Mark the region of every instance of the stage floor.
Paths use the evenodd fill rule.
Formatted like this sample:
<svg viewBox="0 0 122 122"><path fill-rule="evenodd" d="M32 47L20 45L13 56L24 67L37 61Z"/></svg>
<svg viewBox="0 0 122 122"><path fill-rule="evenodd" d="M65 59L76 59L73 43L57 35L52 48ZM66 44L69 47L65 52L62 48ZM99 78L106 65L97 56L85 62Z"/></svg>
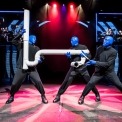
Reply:
<svg viewBox="0 0 122 122"><path fill-rule="evenodd" d="M71 85L63 95L62 94L61 101L58 103L54 103L52 102L55 96L60 85L58 84L44 84L45 92L46 92L46 96L49 102L48 104L44 104L41 102L41 98L39 93L36 89L32 84L28 85L23 84L19 91L16 93L14 102L10 104L5 104L6 101L9 96L7 93L0 93L0 122L122 122L122 93L117 89L113 86L96 85L100 93L101 98L101 102L95 102L95 95L91 92L88 94L85 100L83 105L78 105L78 100L85 85L79 84L75 85ZM10 86L6 87L1 87L0 91L4 91L4 88L10 88Z"/></svg>

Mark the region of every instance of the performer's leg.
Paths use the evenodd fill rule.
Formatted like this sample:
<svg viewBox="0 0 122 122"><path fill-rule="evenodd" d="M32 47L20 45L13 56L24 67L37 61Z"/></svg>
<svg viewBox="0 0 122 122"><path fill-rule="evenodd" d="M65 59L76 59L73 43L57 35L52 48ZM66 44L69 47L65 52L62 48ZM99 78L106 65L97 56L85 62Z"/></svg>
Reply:
<svg viewBox="0 0 122 122"><path fill-rule="evenodd" d="M90 80L87 84L83 91L81 96L80 97L78 101L78 104L83 104L84 103L84 99L87 94L95 87L95 84L104 76L97 76L93 75Z"/></svg>
<svg viewBox="0 0 122 122"><path fill-rule="evenodd" d="M60 97L66 90L71 83L72 83L73 79L77 73L74 71L72 70L75 69L71 67L68 72L62 84L61 85L55 98L53 101L55 103L59 101L60 101Z"/></svg>
<svg viewBox="0 0 122 122"><path fill-rule="evenodd" d="M14 77L11 88L10 92L10 96L6 102L6 104L8 104L14 101L14 95L19 89L20 88L23 81L26 76L26 72L25 72L21 69L17 69L17 70Z"/></svg>
<svg viewBox="0 0 122 122"><path fill-rule="evenodd" d="M42 102L46 104L47 102L48 104L48 100L46 98L44 88L41 80L39 75L37 71L36 70L29 73L30 77L30 78L32 81L32 82L37 89L40 93L41 94Z"/></svg>
<svg viewBox="0 0 122 122"><path fill-rule="evenodd" d="M61 95L63 94L72 82L74 77L76 74L76 72L74 71L72 71L68 79L67 80L65 79L62 84L60 88L59 89L58 94Z"/></svg>
<svg viewBox="0 0 122 122"><path fill-rule="evenodd" d="M96 87L92 87L94 88L92 90L96 97L96 101L95 99L96 102L100 101L100 96L98 91ZM90 76L87 70L85 72L81 74L87 83L90 81Z"/></svg>
<svg viewBox="0 0 122 122"><path fill-rule="evenodd" d="M122 83L119 79L115 72L110 72L112 73L108 73L106 77L107 77L107 79L114 83L117 88L122 92Z"/></svg>

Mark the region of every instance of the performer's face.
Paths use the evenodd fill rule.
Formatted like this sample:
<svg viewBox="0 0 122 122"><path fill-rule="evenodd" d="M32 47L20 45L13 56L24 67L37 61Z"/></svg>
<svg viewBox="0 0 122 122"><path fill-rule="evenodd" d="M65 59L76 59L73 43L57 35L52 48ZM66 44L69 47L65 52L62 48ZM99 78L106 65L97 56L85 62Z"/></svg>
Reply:
<svg viewBox="0 0 122 122"><path fill-rule="evenodd" d="M36 42L36 36L34 35L30 35L29 38L29 43L31 44L35 44Z"/></svg>
<svg viewBox="0 0 122 122"><path fill-rule="evenodd" d="M106 36L103 42L103 46L107 48L111 46L112 45L114 40L113 41L113 37L109 36Z"/></svg>
<svg viewBox="0 0 122 122"><path fill-rule="evenodd" d="M79 41L78 43L78 38L76 37L72 37L71 40L71 44L73 47L78 45Z"/></svg>

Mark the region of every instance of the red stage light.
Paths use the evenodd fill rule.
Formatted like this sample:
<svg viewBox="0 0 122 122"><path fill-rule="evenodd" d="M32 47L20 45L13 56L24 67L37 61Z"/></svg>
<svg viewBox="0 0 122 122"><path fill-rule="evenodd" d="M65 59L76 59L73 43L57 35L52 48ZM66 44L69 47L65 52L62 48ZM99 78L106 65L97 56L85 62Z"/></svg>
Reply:
<svg viewBox="0 0 122 122"><path fill-rule="evenodd" d="M54 2L53 7L56 8L57 6L56 2L55 4Z"/></svg>
<svg viewBox="0 0 122 122"><path fill-rule="evenodd" d="M70 9L73 9L74 7L72 3L70 6Z"/></svg>

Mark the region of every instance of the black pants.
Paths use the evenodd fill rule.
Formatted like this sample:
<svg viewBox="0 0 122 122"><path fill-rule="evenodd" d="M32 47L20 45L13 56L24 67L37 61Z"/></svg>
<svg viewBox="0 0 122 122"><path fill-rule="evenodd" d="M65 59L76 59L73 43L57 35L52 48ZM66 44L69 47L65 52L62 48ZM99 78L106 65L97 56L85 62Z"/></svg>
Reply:
<svg viewBox="0 0 122 122"><path fill-rule="evenodd" d="M80 70L75 69L72 67L71 67L68 72L63 82L58 91L58 95L62 95L66 90L70 84L71 84L76 75L79 74L83 77L86 82L89 82L90 78L90 76L87 70L83 71L83 72ZM96 94L94 95L99 95L99 93L96 87L95 87L91 90Z"/></svg>
<svg viewBox="0 0 122 122"><path fill-rule="evenodd" d="M112 72L104 75L100 75L98 76L94 74L93 75L88 83L84 89L82 95L83 96L85 97L92 89L98 81L104 77L106 78L115 84L116 87L121 91L122 91L122 84L119 79L115 72L114 71Z"/></svg>
<svg viewBox="0 0 122 122"><path fill-rule="evenodd" d="M16 73L13 80L10 93L13 97L14 95L17 91L18 91L21 86L21 85L23 82L27 74L28 75L29 75L32 82L39 92L43 95L45 94L44 88L42 82L36 69L31 71L25 70L25 71L21 69L17 69Z"/></svg>

